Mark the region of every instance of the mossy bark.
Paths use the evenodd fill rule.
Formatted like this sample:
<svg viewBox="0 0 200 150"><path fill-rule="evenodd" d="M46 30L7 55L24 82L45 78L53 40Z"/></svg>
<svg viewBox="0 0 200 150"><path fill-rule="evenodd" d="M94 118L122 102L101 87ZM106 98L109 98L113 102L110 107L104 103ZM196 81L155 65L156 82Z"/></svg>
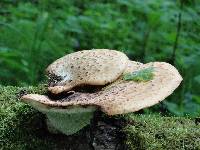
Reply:
<svg viewBox="0 0 200 150"><path fill-rule="evenodd" d="M37 149L43 150L48 149L57 149L61 150L68 149L84 150L105 149L200 149L200 122L198 118L194 119L173 117L163 117L159 115L140 115L128 114L123 116L109 117L103 114L98 115L92 122L92 124L79 132L72 136L68 136L61 134L52 134L48 132L45 121L46 117L45 116L29 106L21 102L19 98L21 94L28 93L45 93L45 86L33 87L4 87L0 86L0 149L14 149L18 150Z"/></svg>

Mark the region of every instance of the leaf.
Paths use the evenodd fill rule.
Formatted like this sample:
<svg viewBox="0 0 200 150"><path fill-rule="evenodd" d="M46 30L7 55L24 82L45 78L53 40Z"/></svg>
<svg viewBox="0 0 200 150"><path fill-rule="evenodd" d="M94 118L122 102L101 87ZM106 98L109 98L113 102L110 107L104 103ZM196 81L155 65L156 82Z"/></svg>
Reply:
<svg viewBox="0 0 200 150"><path fill-rule="evenodd" d="M199 84L200 84L200 75L199 75L195 77L194 76L194 81Z"/></svg>
<svg viewBox="0 0 200 150"><path fill-rule="evenodd" d="M184 112L183 111L177 104L170 102L164 101L166 102L163 102L167 108L169 112L176 115L177 116L184 116Z"/></svg>
<svg viewBox="0 0 200 150"><path fill-rule="evenodd" d="M123 78L124 80L129 81L131 80L139 82L143 81L145 82L153 79L154 73L153 75L154 68L152 67L148 67L150 68L147 68L137 71L130 73L125 74Z"/></svg>
<svg viewBox="0 0 200 150"><path fill-rule="evenodd" d="M194 102L195 102L200 105L200 96L194 95L193 94L193 98L192 96ZM199 109L199 111L200 111L200 110Z"/></svg>

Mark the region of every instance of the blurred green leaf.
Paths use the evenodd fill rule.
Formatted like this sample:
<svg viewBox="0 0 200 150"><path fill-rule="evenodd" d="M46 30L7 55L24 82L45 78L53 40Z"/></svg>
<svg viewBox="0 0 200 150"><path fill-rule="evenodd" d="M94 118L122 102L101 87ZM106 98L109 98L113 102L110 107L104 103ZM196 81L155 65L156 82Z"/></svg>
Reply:
<svg viewBox="0 0 200 150"><path fill-rule="evenodd" d="M200 75L198 75L194 77L194 81L200 85Z"/></svg>

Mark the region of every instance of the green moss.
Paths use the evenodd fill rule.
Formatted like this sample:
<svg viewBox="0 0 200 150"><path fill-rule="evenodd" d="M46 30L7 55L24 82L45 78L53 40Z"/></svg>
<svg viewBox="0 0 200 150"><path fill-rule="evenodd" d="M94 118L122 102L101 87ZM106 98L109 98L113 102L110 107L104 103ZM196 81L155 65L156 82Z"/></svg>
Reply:
<svg viewBox="0 0 200 150"><path fill-rule="evenodd" d="M21 102L20 102L19 98L21 94L26 93L45 93L44 86L40 86L36 88L32 87L21 88L17 87L10 87L12 86L4 87L0 86L0 142L0 148L3 149L28 149L31 147L37 147L38 144L41 144L45 142L36 138L36 135L41 127L41 123L39 123L39 120L41 120L45 118L39 113L27 105Z"/></svg>
<svg viewBox="0 0 200 150"><path fill-rule="evenodd" d="M131 150L140 149L145 149L152 150L157 149L161 150L172 149L176 150L187 149L200 149L200 124L195 124L195 121L191 119L187 118L169 117L162 117L158 115L128 115L128 119L130 123L125 129L125 131L127 134L127 143Z"/></svg>
<svg viewBox="0 0 200 150"><path fill-rule="evenodd" d="M142 69L137 71L133 71L135 72L125 74L123 78L124 80L128 81L132 80L138 82L143 82L141 81L145 82L153 79L154 74L153 73L154 69L153 67L149 67L149 68Z"/></svg>

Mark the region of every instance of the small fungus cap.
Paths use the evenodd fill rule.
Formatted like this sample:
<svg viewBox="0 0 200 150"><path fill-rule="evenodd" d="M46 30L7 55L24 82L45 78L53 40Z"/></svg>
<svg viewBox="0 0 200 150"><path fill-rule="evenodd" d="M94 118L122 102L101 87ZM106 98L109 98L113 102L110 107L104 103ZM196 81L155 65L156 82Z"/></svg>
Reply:
<svg viewBox="0 0 200 150"><path fill-rule="evenodd" d="M176 68L169 64L164 62L154 62L143 64L138 62L130 61L129 62L124 73L125 74L141 70L146 68L153 67L154 69L154 75L153 79L145 82L129 81L124 80L122 76L114 82L104 88L100 91L93 93L83 93L77 92L67 97L60 100L55 100L57 101L51 99L47 96L43 95L33 94L24 95L22 98L25 102L30 103L36 103L44 105L50 107L61 107L66 108L72 106L98 106L101 110L109 115L123 114L125 113L134 112L144 108L149 107L158 103L163 100L168 96L173 93L174 90L178 87L182 80L182 78Z"/></svg>
<svg viewBox="0 0 200 150"><path fill-rule="evenodd" d="M128 57L123 53L118 51L105 49L97 49L93 50L84 50L69 54L57 60L47 67L46 71L51 81L50 84L49 91L55 94L56 94L60 93L64 91L68 91L77 86L82 85L104 85L112 82L116 80L124 71L127 65L128 59Z"/></svg>

